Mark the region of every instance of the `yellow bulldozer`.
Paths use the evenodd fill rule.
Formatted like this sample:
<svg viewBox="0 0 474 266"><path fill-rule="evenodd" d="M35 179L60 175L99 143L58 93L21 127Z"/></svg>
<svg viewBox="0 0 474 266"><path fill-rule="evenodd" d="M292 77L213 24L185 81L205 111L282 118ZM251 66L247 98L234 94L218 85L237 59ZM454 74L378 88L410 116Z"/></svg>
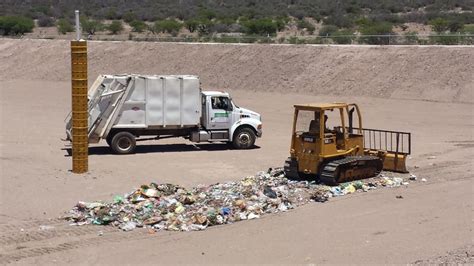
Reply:
<svg viewBox="0 0 474 266"><path fill-rule="evenodd" d="M407 172L406 163L407 156L411 153L411 133L403 132L363 128L361 112L357 104L339 103L319 103L317 104L299 104L295 105L293 126L290 151L290 157L285 161L284 170L287 177L294 179L313 177L319 178L321 182L331 185L376 176L383 170L398 172Z"/></svg>

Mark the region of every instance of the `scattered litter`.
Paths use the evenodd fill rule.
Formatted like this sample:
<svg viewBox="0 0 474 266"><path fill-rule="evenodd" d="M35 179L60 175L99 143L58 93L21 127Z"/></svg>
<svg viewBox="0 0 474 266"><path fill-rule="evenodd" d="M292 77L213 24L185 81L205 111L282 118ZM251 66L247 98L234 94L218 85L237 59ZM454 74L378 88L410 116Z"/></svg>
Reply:
<svg viewBox="0 0 474 266"><path fill-rule="evenodd" d="M136 223L131 221L130 221L126 222L127 223L121 225L120 228L125 231L130 231L136 228Z"/></svg>
<svg viewBox="0 0 474 266"><path fill-rule="evenodd" d="M428 181L424 178L422 178L421 180L422 182L426 182Z"/></svg>
<svg viewBox="0 0 474 266"><path fill-rule="evenodd" d="M393 180L395 186L399 186L402 185L403 179L398 177L394 177Z"/></svg>
<svg viewBox="0 0 474 266"><path fill-rule="evenodd" d="M40 225L39 228L39 230L43 231L54 230L54 226L44 225Z"/></svg>
<svg viewBox="0 0 474 266"><path fill-rule="evenodd" d="M103 236L103 231L99 231L98 234L98 236Z"/></svg>
<svg viewBox="0 0 474 266"><path fill-rule="evenodd" d="M409 180L413 180L413 181L417 180L417 176L413 174L410 174Z"/></svg>
<svg viewBox="0 0 474 266"><path fill-rule="evenodd" d="M436 156L429 156L428 159L436 159Z"/></svg>
<svg viewBox="0 0 474 266"><path fill-rule="evenodd" d="M75 207L66 214L65 218L73 225L93 224L98 225L111 225L119 228L124 231L129 231L142 227L147 228L148 232L161 230L180 231L193 231L204 230L209 226L232 223L243 220L259 219L262 215L287 211L310 202L325 202L330 198L383 187L394 187L409 184L401 177L389 177L382 174L378 177L367 180L350 182L331 187L311 181L300 181L290 180L285 177L282 168L277 168L246 177L239 181L198 186L189 190L173 184L155 184L143 185L139 188L122 196L115 196L111 203L95 202L78 202Z"/></svg>
<svg viewBox="0 0 474 266"><path fill-rule="evenodd" d="M403 196L399 195L397 195L396 198L399 199L403 199Z"/></svg>

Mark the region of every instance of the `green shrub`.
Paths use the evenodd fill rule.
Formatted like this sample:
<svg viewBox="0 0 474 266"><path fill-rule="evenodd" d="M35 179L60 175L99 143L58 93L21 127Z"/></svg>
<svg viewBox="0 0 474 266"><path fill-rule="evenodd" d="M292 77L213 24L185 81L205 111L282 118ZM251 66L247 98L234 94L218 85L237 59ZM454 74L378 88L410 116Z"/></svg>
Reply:
<svg viewBox="0 0 474 266"><path fill-rule="evenodd" d="M288 23L289 22L289 18L287 17L278 17L275 21L277 27L277 31L282 31Z"/></svg>
<svg viewBox="0 0 474 266"><path fill-rule="evenodd" d="M255 19L244 21L242 23L247 34L266 35L275 35L278 29L278 27L277 22L276 22L269 18L264 18L260 19Z"/></svg>
<svg viewBox="0 0 474 266"><path fill-rule="evenodd" d="M429 22L429 23L434 31L438 33L441 33L446 31L447 29L448 31L448 25L449 27L448 21L442 18L437 18L430 21Z"/></svg>
<svg viewBox="0 0 474 266"><path fill-rule="evenodd" d="M112 34L116 34L122 31L123 30L123 26L121 21L119 20L114 20L107 28Z"/></svg>
<svg viewBox="0 0 474 266"><path fill-rule="evenodd" d="M192 20L187 20L184 22L185 26L191 33L196 31L198 27L199 23L199 21L195 19L190 19Z"/></svg>
<svg viewBox="0 0 474 266"><path fill-rule="evenodd" d="M319 32L319 36L331 36L334 32L338 31L338 27L334 25L326 25L322 27Z"/></svg>
<svg viewBox="0 0 474 266"><path fill-rule="evenodd" d="M301 30L301 29L305 29L311 34L313 34L315 30L315 27L311 23L304 19L300 20L299 20L297 24L297 28Z"/></svg>
<svg viewBox="0 0 474 266"><path fill-rule="evenodd" d="M132 31L140 33L144 31L147 27L146 23L142 21L138 20L135 20L131 22L128 24L132 27Z"/></svg>
<svg viewBox="0 0 474 266"><path fill-rule="evenodd" d="M179 32L183 25L179 22L175 20L168 20L170 19L166 20L156 21L154 25L155 31L158 32L175 33Z"/></svg>
<svg viewBox="0 0 474 266"><path fill-rule="evenodd" d="M446 45L454 45L462 43L462 38L465 37L461 35L457 36L442 34L438 35L440 36L430 36L430 39L431 43L435 44Z"/></svg>
<svg viewBox="0 0 474 266"><path fill-rule="evenodd" d="M215 42L222 43L239 43L239 39L237 37L233 36L222 35L221 37L213 38L214 43Z"/></svg>
<svg viewBox="0 0 474 266"><path fill-rule="evenodd" d="M59 19L56 24L57 26L58 32L62 34L66 34L68 32L73 32L74 30L74 28L68 20L63 18L64 19Z"/></svg>
<svg viewBox="0 0 474 266"><path fill-rule="evenodd" d="M319 37L314 37L316 38L307 39L306 42L308 44L322 44L328 41L325 40L325 38Z"/></svg>
<svg viewBox="0 0 474 266"><path fill-rule="evenodd" d="M463 28L464 24L461 20L455 19L457 20L453 20L449 21L448 26L449 31L455 33L453 32L457 32Z"/></svg>
<svg viewBox="0 0 474 266"><path fill-rule="evenodd" d="M291 36L288 40L289 43L292 44L305 44L306 42L306 40L301 38L299 38L295 36Z"/></svg>
<svg viewBox="0 0 474 266"><path fill-rule="evenodd" d="M340 44L351 44L352 42L355 38L352 31L348 30L340 30L336 32L334 32L331 36L332 39L335 43Z"/></svg>
<svg viewBox="0 0 474 266"><path fill-rule="evenodd" d="M474 24L470 24L472 25L464 25L462 29L462 32L468 34L474 34Z"/></svg>
<svg viewBox="0 0 474 266"><path fill-rule="evenodd" d="M405 38L405 43L408 44L417 44L419 42L418 33L415 31L410 31L412 32L408 32L403 35Z"/></svg>
<svg viewBox="0 0 474 266"><path fill-rule="evenodd" d="M392 33L392 24L385 22L375 23L377 22L371 22L373 23L366 24L362 26L361 30L360 30L362 35L370 35L368 36L361 36L360 39L361 42L369 44L389 44L390 42L390 36Z"/></svg>
<svg viewBox="0 0 474 266"><path fill-rule="evenodd" d="M0 16L0 35L18 35L33 31L34 26L34 22L32 19L24 17L18 16Z"/></svg>

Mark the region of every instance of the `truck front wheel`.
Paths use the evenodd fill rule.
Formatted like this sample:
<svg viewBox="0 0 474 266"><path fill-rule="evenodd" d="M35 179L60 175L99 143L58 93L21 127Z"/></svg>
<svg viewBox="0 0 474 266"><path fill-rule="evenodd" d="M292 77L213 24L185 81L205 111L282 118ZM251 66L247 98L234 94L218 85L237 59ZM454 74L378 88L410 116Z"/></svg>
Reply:
<svg viewBox="0 0 474 266"><path fill-rule="evenodd" d="M247 149L252 148L254 144L256 139L256 135L254 131L252 129L243 127L245 128L238 128L234 134L233 141L233 146L238 149Z"/></svg>
<svg viewBox="0 0 474 266"><path fill-rule="evenodd" d="M112 138L110 146L115 153L120 154L128 154L133 153L136 147L136 140L134 135L128 132L118 132Z"/></svg>

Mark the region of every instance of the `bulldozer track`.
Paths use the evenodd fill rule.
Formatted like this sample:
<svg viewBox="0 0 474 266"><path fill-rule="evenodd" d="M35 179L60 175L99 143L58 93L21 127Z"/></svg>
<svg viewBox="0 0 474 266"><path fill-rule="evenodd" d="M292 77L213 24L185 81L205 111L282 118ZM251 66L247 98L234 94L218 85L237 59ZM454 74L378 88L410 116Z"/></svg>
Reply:
<svg viewBox="0 0 474 266"><path fill-rule="evenodd" d="M339 171L345 167L345 166L349 166L353 164L362 162L369 163L379 161L380 168L375 171L375 176L379 174L382 170L382 164L379 157L372 156L348 156L348 157L341 159L328 162L323 168L321 172L319 177L321 181L330 185L335 185L340 181ZM348 179L344 181L349 181Z"/></svg>
<svg viewBox="0 0 474 266"><path fill-rule="evenodd" d="M73 249L93 246L102 243L141 239L150 237L146 230L136 230L132 232L123 232L116 228L111 226L95 226L91 225L79 226L72 226L62 219L56 219L54 220L39 220L5 224L0 225L0 264L5 264L24 259ZM40 229L41 226L47 229Z"/></svg>

